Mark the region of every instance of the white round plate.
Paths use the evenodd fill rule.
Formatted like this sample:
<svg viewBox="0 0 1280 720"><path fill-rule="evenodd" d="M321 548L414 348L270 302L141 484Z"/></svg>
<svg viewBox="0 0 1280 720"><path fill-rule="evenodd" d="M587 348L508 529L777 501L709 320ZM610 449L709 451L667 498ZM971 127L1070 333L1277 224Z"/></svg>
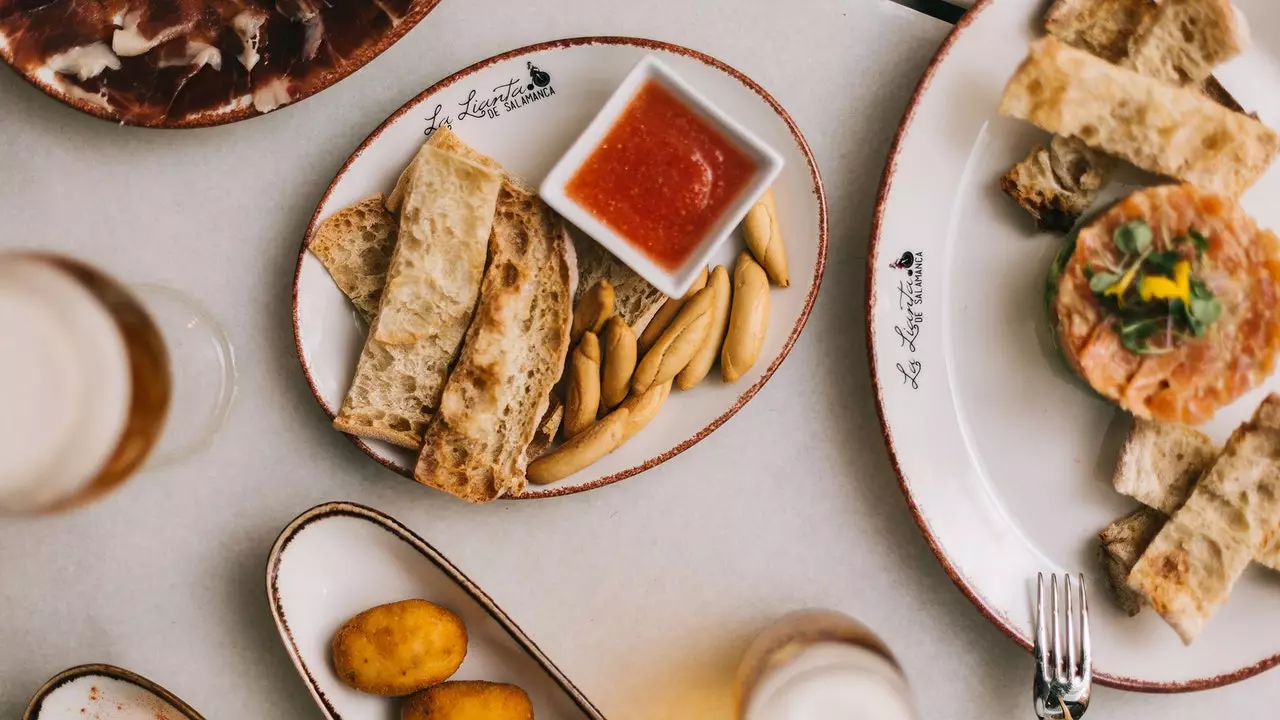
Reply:
<svg viewBox="0 0 1280 720"><path fill-rule="evenodd" d="M374 606L414 598L425 599L450 609L462 619L467 628L468 646L464 662L451 679L503 682L517 685L528 693L538 719L603 720L603 716L502 610L482 590L423 539L393 519L373 509L349 503L328 503L304 512L283 530L269 554L266 576L268 600L285 648L327 720L381 720L398 715L399 700L361 693L344 684L333 669L331 645L335 633L351 617Z"/></svg>
<svg viewBox="0 0 1280 720"><path fill-rule="evenodd" d="M632 67L647 54L656 55L715 104L781 154L786 164L773 186L789 260L792 287L772 289L768 336L758 361L749 373L732 385L721 382L717 370L690 392L673 392L654 422L619 450L572 477L518 496L524 498L551 497L595 488L635 475L684 451L719 427L753 396L780 365L801 332L817 294L825 265L827 237L826 205L818 169L801 132L779 104L747 77L705 54L668 44L631 38L602 37L561 40L518 49L475 64L435 84L394 113L356 149L327 190L309 226L299 258L294 285L294 329L300 361L317 400L332 419L349 387L368 330L320 262L305 249L320 222L336 211L380 191L387 192L432 129L447 120L461 139L536 186L584 129ZM369 456L403 475L411 475L414 453L384 443L351 438ZM744 244L737 230L711 260L729 267ZM551 76L549 86L532 91L530 64Z"/></svg>
<svg viewBox="0 0 1280 720"><path fill-rule="evenodd" d="M1047 3L1015 0L982 0L958 24L923 77L902 124L882 181L868 263L868 343L883 430L903 488L924 536L955 583L994 624L1030 649L1036 572L1084 572L1089 579L1095 675L1104 685L1166 693L1207 688L1238 681L1280 663L1279 577L1254 566L1237 585L1230 600L1189 648L1148 608L1130 619L1112 602L1096 557L1098 531L1136 506L1111 488L1110 479L1129 419L1084 389L1055 354L1044 317L1043 289L1048 267L1064 238L1035 232L1028 216L998 189L998 176L1047 136L1027 124L996 116L1002 89L1042 27L1040 16ZM1267 106L1280 92L1280 8L1270 0L1237 0L1253 30L1254 46L1217 75L1242 103L1275 124ZM1280 194L1280 170L1273 168L1243 199L1263 227L1280 228L1280 206L1268 201ZM1267 390L1261 388L1220 412L1206 430L1220 441L1255 408ZM896 267L911 252L912 268ZM1280 378L1272 378L1267 387L1280 390Z"/></svg>

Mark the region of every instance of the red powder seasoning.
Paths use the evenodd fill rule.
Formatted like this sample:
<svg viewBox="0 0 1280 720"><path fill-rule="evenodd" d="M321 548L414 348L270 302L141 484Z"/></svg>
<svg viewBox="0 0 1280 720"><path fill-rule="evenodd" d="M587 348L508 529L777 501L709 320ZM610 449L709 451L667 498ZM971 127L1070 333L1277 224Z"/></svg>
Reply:
<svg viewBox="0 0 1280 720"><path fill-rule="evenodd" d="M756 168L751 158L657 82L650 80L642 87L603 139L565 186L566 195L663 268L674 271L683 265L709 230L749 182Z"/></svg>

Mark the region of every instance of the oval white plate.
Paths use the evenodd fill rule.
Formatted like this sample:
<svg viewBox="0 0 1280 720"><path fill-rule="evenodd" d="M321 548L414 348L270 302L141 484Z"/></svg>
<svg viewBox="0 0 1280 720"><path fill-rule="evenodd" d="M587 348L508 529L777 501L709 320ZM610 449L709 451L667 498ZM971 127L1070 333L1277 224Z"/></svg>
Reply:
<svg viewBox="0 0 1280 720"><path fill-rule="evenodd" d="M1130 689L1168 692L1201 689L1238 681L1280 663L1279 578L1253 567L1194 645L1186 649L1150 608L1128 619L1111 600L1096 559L1096 533L1135 505L1111 489L1110 478L1128 418L1081 388L1053 351L1043 314L1043 278L1063 238L1034 232L1030 218L998 189L996 178L1046 136L1028 125L996 116L1002 88L1039 32L1045 3L983 0L957 26L926 73L907 112L886 169L878 203L868 268L868 344L884 433L903 488L922 531L952 579L990 620L1029 649L1036 572L1082 572L1089 575L1096 674L1101 683ZM1280 44L1280 9L1268 0L1237 2L1250 18L1256 46L1230 70L1254 81L1253 94L1275 96ZM1280 192L1280 170L1274 168L1243 200L1264 227L1280 228L1280 206L1266 203ZM1259 389L1221 412L1207 430L1220 441L1252 412L1266 391ZM913 255L912 273L896 265L906 252ZM1238 94L1250 89L1247 83L1228 83ZM1250 94L1238 96L1246 108L1256 104ZM1269 389L1280 389L1280 378L1271 378Z"/></svg>
<svg viewBox="0 0 1280 720"><path fill-rule="evenodd" d="M800 334L818 292L826 259L827 228L825 199L819 172L802 134L779 104L749 78L708 56L674 45L629 38L574 38L522 48L485 60L441 81L399 109L355 150L326 192L306 233L295 276L293 313L298 355L315 397L332 419L349 387L367 330L320 262L305 249L320 222L334 212L379 191L388 192L431 129L448 119L454 131L465 141L537 186L630 70L645 54L655 54L720 108L779 152L787 163L773 186L787 249L792 286L772 289L768 336L756 366L734 385L721 383L717 370L690 392L674 392L655 421L622 448L574 476L542 489L532 489L520 497L550 497L599 487L642 472L684 451L723 424L759 390L781 363ZM382 443L351 438L368 455L401 474L411 475L414 453ZM729 267L744 245L737 230L711 261ZM529 63L550 75L550 85L532 93Z"/></svg>
<svg viewBox="0 0 1280 720"><path fill-rule="evenodd" d="M410 598L422 598L451 609L465 622L470 642L464 663L452 679L506 682L520 686L529 694L539 720L565 718L603 720L603 716L489 597L428 543L395 520L370 508L348 503L328 503L305 512L284 529L269 553L266 576L268 601L286 649L315 700L329 720L381 720L398 715L398 700L359 693L341 682L331 666L331 641L343 622L369 607Z"/></svg>
<svg viewBox="0 0 1280 720"><path fill-rule="evenodd" d="M159 685L125 669L109 665L96 664L75 667L64 671L49 680L36 692L23 716L23 720L158 720L203 720L202 716L180 699Z"/></svg>

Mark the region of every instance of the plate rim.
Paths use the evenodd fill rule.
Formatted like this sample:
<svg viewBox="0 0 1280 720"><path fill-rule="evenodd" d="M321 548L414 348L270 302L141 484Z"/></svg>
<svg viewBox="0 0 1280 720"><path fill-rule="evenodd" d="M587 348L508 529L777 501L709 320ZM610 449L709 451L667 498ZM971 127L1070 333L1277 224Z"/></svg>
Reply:
<svg viewBox="0 0 1280 720"><path fill-rule="evenodd" d="M910 482L903 472L885 414L884 398L877 359L878 349L873 324L877 297L875 282L885 210L905 137L913 122L918 108L940 66L946 61L956 41L996 0L978 0L953 27L927 66L913 93L897 129L885 164L875 202L866 266L865 312L864 327L874 401L880 428L894 473L913 519L930 550L953 583L990 623L1029 653L1033 650L1031 636L1006 621L998 611L990 606L978 591L950 560L945 550L934 536L912 491ZM1123 690L1157 694L1168 694L1208 690L1233 684L1251 678L1280 665L1280 652L1231 672L1183 681L1162 682L1094 671L1094 678L1100 685Z"/></svg>
<svg viewBox="0 0 1280 720"><path fill-rule="evenodd" d="M92 663L69 668L58 673L44 683L33 695L22 716L22 720L39 720L38 713L43 702L51 693L66 684L83 677L100 676L134 685L160 698L184 714L187 720L204 720L203 716L183 700L159 684L127 669L114 665L99 663Z"/></svg>
<svg viewBox="0 0 1280 720"><path fill-rule="evenodd" d="M472 64L437 81L403 104L378 125L356 148L341 166L319 200L304 235L294 273L292 293L292 320L297 357L314 399L331 421L337 414L324 402L304 356L299 319L299 283L308 247L320 222L321 209L351 165L391 124L427 98L492 65L536 52L590 45L623 45L668 52L695 59L727 74L761 98L784 122L807 163L818 208L818 248L814 271L804 306L781 350L757 381L742 392L730 407L693 435L669 449L634 466L579 485L556 487L500 498L506 500L532 500L566 496L600 488L634 476L660 465L696 445L734 416L767 383L789 354L807 324L824 278L829 236L827 199L819 167L810 146L794 120L781 104L761 86L737 69L703 52L664 41L628 36L602 35L572 37L535 43L504 52ZM412 478L376 452L359 437L341 433L369 457L401 476Z"/></svg>
<svg viewBox="0 0 1280 720"><path fill-rule="evenodd" d="M317 85L284 105L267 113L259 112L250 104L224 113L212 114L207 113L188 119L177 121L145 122L123 119L109 109L63 92L58 88L15 66L7 53L0 53L0 59L18 76L53 100L93 117L119 125L152 129L189 129L221 126L265 115L295 106L346 79L380 56L417 26L443 0L415 0L408 12L372 46L363 49L350 60L349 66L340 71L331 71L325 74Z"/></svg>
<svg viewBox="0 0 1280 720"><path fill-rule="evenodd" d="M363 520L391 534L407 544L447 576L487 613L551 678L591 720L607 719L576 686L490 596L437 549L411 529L391 516L368 506L348 501L335 501L320 504L305 511L288 523L277 536L268 555L265 572L267 601L282 642L295 668L303 678L309 692L321 710L332 720L344 720L332 706L302 658L281 605L278 580L279 568L289 544L309 525L330 518L345 517ZM204 720L196 716L192 720Z"/></svg>

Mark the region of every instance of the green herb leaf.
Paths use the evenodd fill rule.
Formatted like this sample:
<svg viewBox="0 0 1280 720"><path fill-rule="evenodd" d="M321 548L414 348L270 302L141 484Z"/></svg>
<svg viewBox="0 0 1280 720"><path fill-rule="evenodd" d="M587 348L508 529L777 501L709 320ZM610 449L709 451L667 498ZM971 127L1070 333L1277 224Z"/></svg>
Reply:
<svg viewBox="0 0 1280 720"><path fill-rule="evenodd" d="M1096 293L1103 293L1120 281L1121 277L1120 275L1108 272L1095 272L1089 280L1090 289Z"/></svg>
<svg viewBox="0 0 1280 720"><path fill-rule="evenodd" d="M1127 335L1121 335L1121 342L1123 346L1132 353L1141 355L1145 353L1146 348L1145 343L1145 338L1140 339Z"/></svg>
<svg viewBox="0 0 1280 720"><path fill-rule="evenodd" d="M1221 303L1215 299L1207 299L1193 298L1190 305L1190 313L1194 318L1205 326L1211 325L1219 319L1223 310Z"/></svg>
<svg viewBox="0 0 1280 720"><path fill-rule="evenodd" d="M1181 259L1181 255L1177 251L1169 251L1153 253L1148 256L1146 262L1156 271L1169 276L1173 275L1174 269L1174 265Z"/></svg>
<svg viewBox="0 0 1280 720"><path fill-rule="evenodd" d="M1126 254L1140 254L1150 245L1153 235L1151 228L1144 220L1134 220L1120 226L1114 231L1113 240L1119 250Z"/></svg>
<svg viewBox="0 0 1280 720"><path fill-rule="evenodd" d="M1190 238L1195 244L1198 255L1201 255L1209 249L1209 242L1207 238L1200 233L1196 229L1192 228L1187 232Z"/></svg>
<svg viewBox="0 0 1280 720"><path fill-rule="evenodd" d="M1122 324L1119 329L1119 333L1122 345L1128 350L1136 354L1147 354L1149 350L1148 343L1149 339L1163 322L1159 318L1139 320L1134 322Z"/></svg>
<svg viewBox="0 0 1280 720"><path fill-rule="evenodd" d="M1214 294L1203 281L1197 278L1190 279L1190 294L1193 299L1211 300L1215 298Z"/></svg>

